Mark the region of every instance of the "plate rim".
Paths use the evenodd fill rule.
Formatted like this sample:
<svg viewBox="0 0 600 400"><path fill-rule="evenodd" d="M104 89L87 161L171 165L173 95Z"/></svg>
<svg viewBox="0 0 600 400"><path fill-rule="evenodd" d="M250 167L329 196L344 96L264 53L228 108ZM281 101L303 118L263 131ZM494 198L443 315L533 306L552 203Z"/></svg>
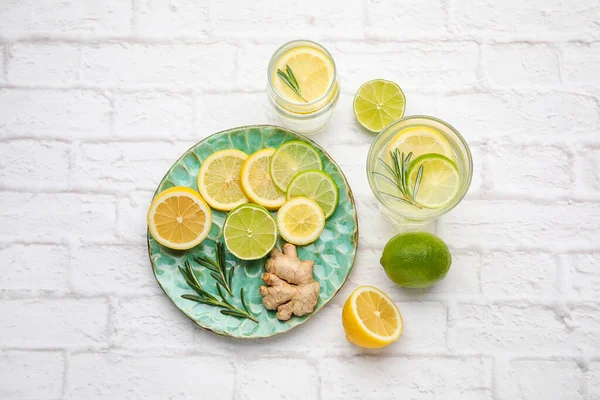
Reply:
<svg viewBox="0 0 600 400"><path fill-rule="evenodd" d="M157 187L152 196L152 200L159 192L160 183L164 181L172 167L183 159L190 151L201 143L215 136L230 132L234 130L272 128L282 130L293 135L301 140L305 140L323 152L339 171L346 184L349 198L354 207L353 219L356 227L353 237L355 241L355 250L347 273L340 285L330 298L322 304L321 308L308 314L305 320L301 323L297 324L286 330L274 333L264 336L247 336L249 337L236 336L222 332L218 332L207 326L203 326L194 318L178 306L167 292L159 280L155 272L155 265L152 259L150 243L150 232L147 228L146 238L148 255L153 276L164 294L176 308L195 324L201 328L217 335L237 340L259 340L281 335L291 331L303 325L332 301L346 283L354 267L359 247L359 234L358 213L352 189L342 169L326 150L313 140L296 132L281 126L265 124L257 125L244 125L216 132L200 140L191 146L174 162L161 179Z"/></svg>

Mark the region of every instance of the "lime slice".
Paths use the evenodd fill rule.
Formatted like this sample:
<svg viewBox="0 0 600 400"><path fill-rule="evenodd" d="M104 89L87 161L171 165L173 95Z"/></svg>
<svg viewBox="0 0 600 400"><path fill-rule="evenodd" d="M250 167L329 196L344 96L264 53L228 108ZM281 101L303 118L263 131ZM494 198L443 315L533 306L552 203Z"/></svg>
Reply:
<svg viewBox="0 0 600 400"><path fill-rule="evenodd" d="M320 157L313 147L306 143L301 141L291 141L281 145L275 152L271 158L270 169L271 176L277 188L285 192L290 181L299 173L308 170L322 170L322 162Z"/></svg>
<svg viewBox="0 0 600 400"><path fill-rule="evenodd" d="M271 251L275 244L277 239L277 231L276 222L268 210L261 206L254 204L243 204L229 213L223 227L223 236L228 250L238 258L244 260L252 260L259 259L267 255Z"/></svg>
<svg viewBox="0 0 600 400"><path fill-rule="evenodd" d="M392 122L403 117L405 109L405 95L399 86L393 82L381 79L375 79L364 84L360 87L354 98L353 107L355 116L358 121L363 127L372 132L379 132L386 126Z"/></svg>
<svg viewBox="0 0 600 400"><path fill-rule="evenodd" d="M334 213L338 203L338 187L329 175L319 170L308 170L297 175L292 180L288 186L286 197L289 200L296 197L305 197L314 200L321 208L325 214L325 218L329 218Z"/></svg>
<svg viewBox="0 0 600 400"><path fill-rule="evenodd" d="M454 158L452 149L446 138L437 130L427 126L420 125L405 128L400 131L393 137L388 146L386 156L387 162L391 161L390 153L396 149L408 155L411 151L413 154L412 159L424 154L431 153L436 153L441 154L451 159Z"/></svg>
<svg viewBox="0 0 600 400"><path fill-rule="evenodd" d="M279 210L277 214L277 227L283 239L290 243L297 245L305 245L313 242L318 239L325 226L325 215L322 210L316 202L310 199L302 197L298 197L287 201Z"/></svg>
<svg viewBox="0 0 600 400"><path fill-rule="evenodd" d="M423 169L421 180L415 195L413 195L416 202L428 208L436 208L441 207L447 204L455 197L459 190L460 180L460 174L454 162L443 155L437 154L425 154L414 160L408 170L408 182L410 189L414 188L419 169L422 165Z"/></svg>
<svg viewBox="0 0 600 400"><path fill-rule="evenodd" d="M240 186L240 171L243 163L248 158L247 154L241 151L233 149L228 149L213 153L203 162L198 174L197 183L199 192L207 203L214 209L222 211L229 211L240 205L248 202Z"/></svg>

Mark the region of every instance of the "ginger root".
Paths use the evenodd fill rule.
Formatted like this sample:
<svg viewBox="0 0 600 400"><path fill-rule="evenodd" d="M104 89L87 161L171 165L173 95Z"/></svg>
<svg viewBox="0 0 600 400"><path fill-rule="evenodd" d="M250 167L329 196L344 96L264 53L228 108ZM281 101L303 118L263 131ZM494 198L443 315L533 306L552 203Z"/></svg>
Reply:
<svg viewBox="0 0 600 400"><path fill-rule="evenodd" d="M284 321L290 319L292 315L301 316L312 312L317 303L320 286L318 282L313 279L313 272L314 262L310 260L300 260L297 255L296 249L294 245L287 243L283 245L283 252L276 248L272 250L264 266L267 272L261 277L267 286L260 286L260 292L263 297L262 301L265 307L270 310L277 310L277 319Z"/></svg>

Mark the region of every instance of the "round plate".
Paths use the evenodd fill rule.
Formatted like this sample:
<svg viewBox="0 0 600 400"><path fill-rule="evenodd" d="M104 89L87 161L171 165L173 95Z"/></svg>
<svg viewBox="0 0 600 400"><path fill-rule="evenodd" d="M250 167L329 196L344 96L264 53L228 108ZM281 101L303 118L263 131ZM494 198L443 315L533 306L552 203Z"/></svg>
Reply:
<svg viewBox="0 0 600 400"><path fill-rule="evenodd" d="M215 151L234 148L250 154L266 147L276 148L287 141L300 140L310 143L317 151L323 162L324 171L332 176L339 188L339 204L334 214L327 220L325 229L317 241L307 246L298 246L299 258L315 260L314 277L321 284L318 303L313 313L300 317L293 316L289 321L277 321L274 311L265 310L258 288L263 284L261 276L264 272L264 259L253 261L241 261L226 251L226 268L234 268L232 287L235 297L229 300L236 306L240 306L239 295L243 286L248 307L260 323L221 314L219 308L181 298L182 294L196 294L189 287L177 268L189 261L205 290L213 294L217 294L215 282L206 268L193 261L194 257L204 256L214 259L217 241L222 239L222 228L227 213L213 210L213 222L209 236L199 245L189 250L181 251L172 250L159 245L148 232L149 255L155 277L165 293L180 310L197 324L217 334L239 338L255 338L268 337L285 332L301 324L318 312L334 297L346 280L353 266L358 242L357 214L351 190L340 168L323 149L313 142L291 131L279 127L262 125L237 128L217 133L201 141L187 151L169 170L159 185L155 195L172 186L186 186L197 190L196 178L202 161ZM281 247L283 242L280 237L276 246Z"/></svg>

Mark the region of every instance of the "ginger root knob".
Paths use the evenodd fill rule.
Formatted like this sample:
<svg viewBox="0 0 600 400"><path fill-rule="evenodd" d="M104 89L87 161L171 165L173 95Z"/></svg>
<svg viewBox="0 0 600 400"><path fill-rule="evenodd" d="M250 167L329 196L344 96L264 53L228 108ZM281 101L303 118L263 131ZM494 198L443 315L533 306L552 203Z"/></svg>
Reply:
<svg viewBox="0 0 600 400"><path fill-rule="evenodd" d="M264 266L267 272L261 277L267 286L260 286L260 292L263 297L262 301L265 307L270 310L277 310L277 319L284 321L290 319L292 315L301 316L312 312L317 303L320 287L318 282L313 279L313 272L314 262L310 260L300 260L297 255L296 249L294 245L286 243L281 251L276 248L272 250Z"/></svg>

